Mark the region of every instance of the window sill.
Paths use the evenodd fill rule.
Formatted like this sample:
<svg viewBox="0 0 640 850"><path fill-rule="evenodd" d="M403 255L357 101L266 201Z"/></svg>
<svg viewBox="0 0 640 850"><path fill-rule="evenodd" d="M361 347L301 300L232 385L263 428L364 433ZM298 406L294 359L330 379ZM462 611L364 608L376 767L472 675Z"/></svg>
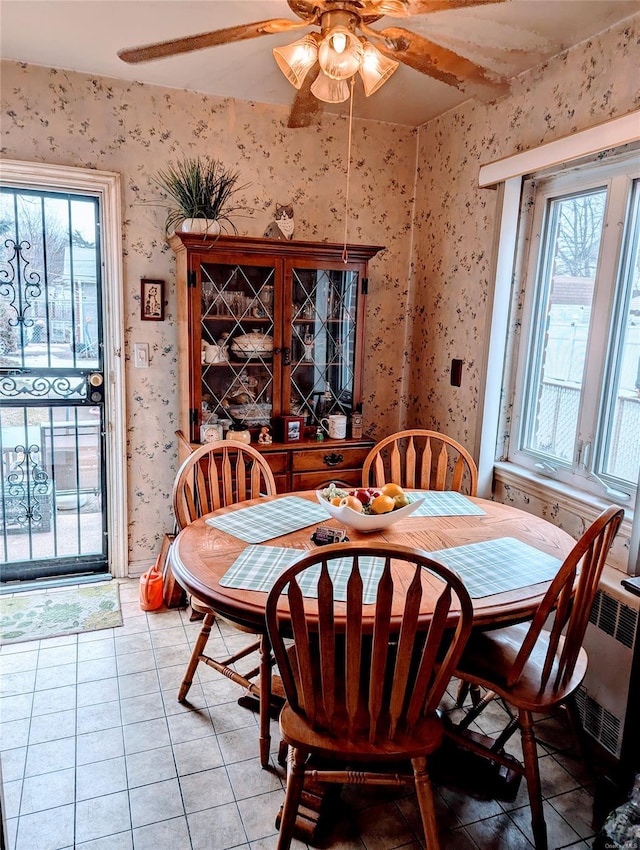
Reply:
<svg viewBox="0 0 640 850"><path fill-rule="evenodd" d="M577 490L554 480L518 466L510 462L495 461L493 474L494 482L514 488L544 504L552 503L562 509L582 518L586 524L590 524L612 502ZM620 537L628 540L631 535L631 528L634 514L633 505L624 506L625 516L619 532ZM626 550L628 558L628 546Z"/></svg>

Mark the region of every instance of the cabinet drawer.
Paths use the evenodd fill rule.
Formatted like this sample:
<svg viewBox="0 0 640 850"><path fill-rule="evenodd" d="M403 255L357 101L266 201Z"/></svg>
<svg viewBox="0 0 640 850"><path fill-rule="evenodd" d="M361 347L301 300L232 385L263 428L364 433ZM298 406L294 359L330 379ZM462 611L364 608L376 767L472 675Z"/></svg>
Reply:
<svg viewBox="0 0 640 850"><path fill-rule="evenodd" d="M281 493L285 493L290 491L291 489L289 485L289 479L288 475L283 474L281 475L274 475L274 478L276 486L276 492L280 494Z"/></svg>
<svg viewBox="0 0 640 850"><path fill-rule="evenodd" d="M293 471L320 471L327 472L338 471L342 469L361 469L365 459L369 451L369 447L350 447L332 443L321 448L293 452L292 467Z"/></svg>
<svg viewBox="0 0 640 850"><path fill-rule="evenodd" d="M288 472L288 463L289 456L287 452L263 452L264 455L274 475L285 474Z"/></svg>
<svg viewBox="0 0 640 850"><path fill-rule="evenodd" d="M338 486L345 485L349 487L361 487L362 473L361 469L349 469L347 470L337 470L333 473L329 471L299 473L292 476L292 489L294 492L301 491L322 489L334 481Z"/></svg>

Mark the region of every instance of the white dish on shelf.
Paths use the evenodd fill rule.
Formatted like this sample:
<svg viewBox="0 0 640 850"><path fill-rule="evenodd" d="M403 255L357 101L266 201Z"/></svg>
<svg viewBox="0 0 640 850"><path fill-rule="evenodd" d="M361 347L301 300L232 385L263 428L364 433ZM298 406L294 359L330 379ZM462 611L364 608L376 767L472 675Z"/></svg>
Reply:
<svg viewBox="0 0 640 850"><path fill-rule="evenodd" d="M271 356L273 351L273 337L255 330L254 332L242 335L233 339L230 344L230 350L237 356L244 359L249 359L253 357L264 357Z"/></svg>
<svg viewBox="0 0 640 850"><path fill-rule="evenodd" d="M270 424L270 419L273 405L264 403L248 403L239 405L228 405L226 409L229 414L235 419L240 421L249 426L266 425Z"/></svg>
<svg viewBox="0 0 640 850"><path fill-rule="evenodd" d="M322 491L316 491L316 495L319 502L333 518L341 522L348 527L364 533L382 530L391 526L401 519L410 516L423 502L425 498L419 498L405 506L384 514L369 514L359 513L346 506L341 507L333 505L322 495Z"/></svg>

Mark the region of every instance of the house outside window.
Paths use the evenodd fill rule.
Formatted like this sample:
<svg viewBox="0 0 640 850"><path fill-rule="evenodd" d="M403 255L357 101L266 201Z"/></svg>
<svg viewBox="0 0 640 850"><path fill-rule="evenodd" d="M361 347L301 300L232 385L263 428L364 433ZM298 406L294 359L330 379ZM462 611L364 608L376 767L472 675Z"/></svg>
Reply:
<svg viewBox="0 0 640 850"><path fill-rule="evenodd" d="M558 175L524 181L516 275L521 283L515 323L517 327L510 391L512 414L505 443L506 460L569 485L577 490L628 506L633 506L640 470L640 172L636 155L608 165L590 164Z"/></svg>

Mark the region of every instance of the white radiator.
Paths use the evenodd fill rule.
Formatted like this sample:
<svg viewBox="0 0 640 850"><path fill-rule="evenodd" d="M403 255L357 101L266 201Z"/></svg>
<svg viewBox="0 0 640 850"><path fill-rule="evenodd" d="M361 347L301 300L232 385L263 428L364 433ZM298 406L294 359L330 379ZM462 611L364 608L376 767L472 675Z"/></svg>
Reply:
<svg viewBox="0 0 640 850"><path fill-rule="evenodd" d="M585 678L576 695L578 707L586 733L617 759L620 755L629 697L631 670L634 648L638 639L640 612L640 598L624 589L619 582L626 576L618 570L606 566L592 610L583 645L589 655L589 664Z"/></svg>

